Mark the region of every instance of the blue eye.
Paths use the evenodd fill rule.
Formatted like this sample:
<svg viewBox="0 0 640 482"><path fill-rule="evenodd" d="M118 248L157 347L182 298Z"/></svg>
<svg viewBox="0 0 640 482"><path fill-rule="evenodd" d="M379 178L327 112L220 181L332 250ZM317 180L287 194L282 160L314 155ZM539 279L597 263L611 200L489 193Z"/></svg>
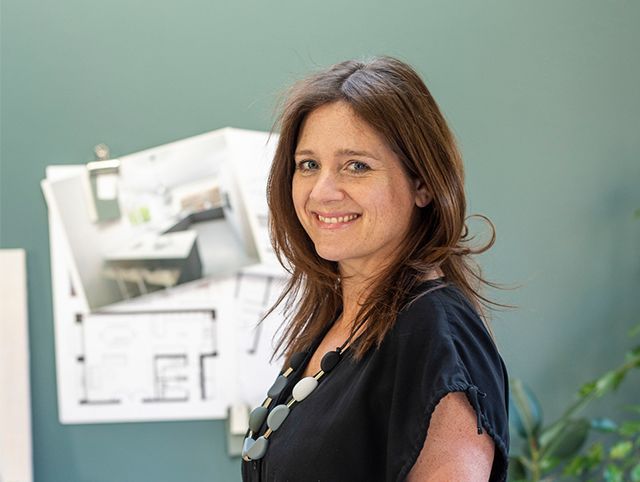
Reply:
<svg viewBox="0 0 640 482"><path fill-rule="evenodd" d="M369 165L361 161L351 161L348 166L348 170L349 170L355 173L363 173L370 170L370 169Z"/></svg>
<svg viewBox="0 0 640 482"><path fill-rule="evenodd" d="M297 169L301 171L308 171L315 170L319 168L319 165L316 161L312 160L302 160L297 163Z"/></svg>

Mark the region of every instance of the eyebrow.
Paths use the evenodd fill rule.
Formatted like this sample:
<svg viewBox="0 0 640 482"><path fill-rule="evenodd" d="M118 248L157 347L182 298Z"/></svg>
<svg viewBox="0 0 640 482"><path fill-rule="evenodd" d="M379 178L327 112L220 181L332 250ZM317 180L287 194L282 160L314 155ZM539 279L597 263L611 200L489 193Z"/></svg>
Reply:
<svg viewBox="0 0 640 482"><path fill-rule="evenodd" d="M342 156L349 156L366 157L374 159L378 159L374 155L367 151L361 150L355 150L347 148L342 148L335 151L335 155ZM308 149L305 149L294 152L296 156L307 155L314 155L313 150Z"/></svg>

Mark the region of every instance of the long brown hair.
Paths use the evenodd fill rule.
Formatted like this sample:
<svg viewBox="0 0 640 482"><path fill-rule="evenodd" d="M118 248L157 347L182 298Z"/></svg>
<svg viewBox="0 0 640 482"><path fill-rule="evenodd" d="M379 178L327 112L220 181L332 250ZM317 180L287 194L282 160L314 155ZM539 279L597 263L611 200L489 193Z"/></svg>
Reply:
<svg viewBox="0 0 640 482"><path fill-rule="evenodd" d="M286 323L275 352L283 351L287 360L293 353L306 349L338 315L343 306L337 263L320 258L297 217L292 200L292 180L295 168L294 156L303 121L310 112L323 105L339 101L347 103L359 117L377 130L400 159L409 178L421 180L430 192L431 199L427 206L416 210L410 230L395 260L371 287L368 298L360 308L353 326L363 325L362 331L352 346L357 359L371 348L379 345L393 325L398 313L408 301L406 296L437 266L443 271L446 281L457 286L470 301L486 322L489 305L503 306L484 297L480 292L480 285L499 286L482 278L480 268L470 257L488 250L495 242L495 230L491 221L481 215L491 226L491 239L482 247L472 250L465 215L466 206L463 163L453 135L433 98L421 78L409 65L391 57L377 57L367 61L351 60L339 63L297 82L288 93L278 120L280 135L267 185L272 242L279 260L292 274L276 306L284 302Z"/></svg>

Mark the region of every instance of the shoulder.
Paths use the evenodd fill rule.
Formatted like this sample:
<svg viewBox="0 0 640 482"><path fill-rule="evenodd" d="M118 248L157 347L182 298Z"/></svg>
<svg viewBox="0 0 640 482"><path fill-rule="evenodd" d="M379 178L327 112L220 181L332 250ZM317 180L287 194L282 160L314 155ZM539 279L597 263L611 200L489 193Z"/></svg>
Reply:
<svg viewBox="0 0 640 482"><path fill-rule="evenodd" d="M427 285L426 289L411 298L405 307L398 315L395 326L390 333L391 341L396 342L406 338L410 339L413 348L432 351L436 349L447 349L459 352L471 351L478 353L478 351L484 352L496 361L499 356L495 343L485 324L472 304L456 286L449 284L439 283Z"/></svg>
<svg viewBox="0 0 640 482"><path fill-rule="evenodd" d="M441 375L452 381L459 381L458 386L473 385L500 388L502 393L508 384L506 369L495 342L480 316L470 302L456 286L448 284L429 285L427 290L415 296L398 316L396 323L390 334L390 344L392 349L404 352L398 359L407 358L426 364L432 374L436 371Z"/></svg>

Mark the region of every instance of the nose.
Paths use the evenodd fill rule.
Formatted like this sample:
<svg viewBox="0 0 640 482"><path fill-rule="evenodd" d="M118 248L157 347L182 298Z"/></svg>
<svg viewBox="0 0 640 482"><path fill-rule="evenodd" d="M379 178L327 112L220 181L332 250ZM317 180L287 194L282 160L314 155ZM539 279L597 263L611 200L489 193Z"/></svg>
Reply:
<svg viewBox="0 0 640 482"><path fill-rule="evenodd" d="M309 196L310 199L319 203L325 203L333 201L341 201L346 197L338 178L338 175L326 169L315 178L315 182Z"/></svg>

